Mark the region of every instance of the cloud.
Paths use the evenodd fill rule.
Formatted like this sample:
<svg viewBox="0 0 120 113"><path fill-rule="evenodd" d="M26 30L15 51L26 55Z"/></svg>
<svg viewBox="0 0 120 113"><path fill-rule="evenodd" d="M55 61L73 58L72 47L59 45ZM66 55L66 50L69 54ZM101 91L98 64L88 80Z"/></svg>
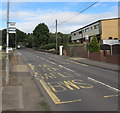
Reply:
<svg viewBox="0 0 120 113"><path fill-rule="evenodd" d="M96 2L96 0L17 0L17 2ZM120 0L99 0L99 2L118 2ZM11 0L11 2L16 2L16 0ZM7 0L4 0L4 2L7 2Z"/></svg>
<svg viewBox="0 0 120 113"><path fill-rule="evenodd" d="M51 32L55 32L55 26L54 29L49 27L54 23L55 23L56 18L58 21L58 32L69 33L83 26L91 23L96 21L100 19L113 18L118 17L117 7L113 7L111 12L106 12L98 14L94 14L90 13L84 14L84 13L77 15L79 16L74 16L78 13L77 12L69 11L58 11L53 9L43 10L39 9L34 11L15 11L10 13L10 20L16 22L16 27L21 30L27 33L32 33L34 29L39 23L43 23L47 24ZM3 20L5 20L5 18L6 12L4 10L0 10L0 17L2 11ZM64 23L59 25L59 23L66 21L64 20L69 20Z"/></svg>

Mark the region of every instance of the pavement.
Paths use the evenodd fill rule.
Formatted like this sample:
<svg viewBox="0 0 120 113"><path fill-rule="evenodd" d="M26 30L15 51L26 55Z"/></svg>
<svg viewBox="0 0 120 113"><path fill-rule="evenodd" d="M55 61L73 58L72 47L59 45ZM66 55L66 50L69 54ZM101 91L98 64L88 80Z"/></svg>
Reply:
<svg viewBox="0 0 120 113"><path fill-rule="evenodd" d="M91 66L98 67L104 69L116 71L120 71L120 65L107 63L103 62L90 60L86 58L76 57L69 57L69 59L73 60L80 63L86 64Z"/></svg>
<svg viewBox="0 0 120 113"><path fill-rule="evenodd" d="M49 109L48 106L42 106L41 103L44 102L45 104L45 99L44 97L38 88L35 82L33 77L31 75L27 66L21 56L16 51L13 56L15 58L11 58L10 65L10 70L9 83L3 85L2 94L2 111L45 111ZM15 60L17 61L15 64ZM4 76L6 75L1 75Z"/></svg>

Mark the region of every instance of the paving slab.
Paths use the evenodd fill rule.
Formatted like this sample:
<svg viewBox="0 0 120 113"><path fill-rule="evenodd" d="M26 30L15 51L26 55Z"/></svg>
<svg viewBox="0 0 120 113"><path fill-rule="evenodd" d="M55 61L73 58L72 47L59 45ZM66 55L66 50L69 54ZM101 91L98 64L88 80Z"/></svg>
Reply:
<svg viewBox="0 0 120 113"><path fill-rule="evenodd" d="M26 65L14 65L13 70L12 68L12 72L28 72L28 69Z"/></svg>
<svg viewBox="0 0 120 113"><path fill-rule="evenodd" d="M3 106L2 104L2 110L5 111L10 110L14 110L24 108L23 101L23 86L5 86L2 92L2 102Z"/></svg>

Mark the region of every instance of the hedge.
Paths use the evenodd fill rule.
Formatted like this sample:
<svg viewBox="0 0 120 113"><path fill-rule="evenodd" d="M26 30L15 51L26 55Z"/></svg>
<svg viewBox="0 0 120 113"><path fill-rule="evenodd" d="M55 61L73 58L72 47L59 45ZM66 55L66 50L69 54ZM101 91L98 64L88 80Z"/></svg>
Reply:
<svg viewBox="0 0 120 113"><path fill-rule="evenodd" d="M47 50L51 49L56 48L56 44L54 43L52 44L47 44L40 47L40 49L44 49Z"/></svg>

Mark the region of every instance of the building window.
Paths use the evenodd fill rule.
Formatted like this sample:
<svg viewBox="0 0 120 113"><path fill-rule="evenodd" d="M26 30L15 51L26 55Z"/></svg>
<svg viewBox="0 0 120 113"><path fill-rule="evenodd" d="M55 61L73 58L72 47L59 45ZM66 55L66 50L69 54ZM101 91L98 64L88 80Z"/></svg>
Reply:
<svg viewBox="0 0 120 113"><path fill-rule="evenodd" d="M118 38L114 38L114 40L118 40Z"/></svg>
<svg viewBox="0 0 120 113"><path fill-rule="evenodd" d="M74 33L74 37L76 34L77 33Z"/></svg>
<svg viewBox="0 0 120 113"><path fill-rule="evenodd" d="M92 31L92 26L91 29Z"/></svg>
<svg viewBox="0 0 120 113"><path fill-rule="evenodd" d="M110 41L112 38L113 37L109 37Z"/></svg>
<svg viewBox="0 0 120 113"><path fill-rule="evenodd" d="M98 23L97 25L94 26L94 29L98 29L99 27Z"/></svg>
<svg viewBox="0 0 120 113"><path fill-rule="evenodd" d="M82 34L82 31L79 31L79 34Z"/></svg>
<svg viewBox="0 0 120 113"><path fill-rule="evenodd" d="M89 30L89 28L85 29L85 32L88 32Z"/></svg>

